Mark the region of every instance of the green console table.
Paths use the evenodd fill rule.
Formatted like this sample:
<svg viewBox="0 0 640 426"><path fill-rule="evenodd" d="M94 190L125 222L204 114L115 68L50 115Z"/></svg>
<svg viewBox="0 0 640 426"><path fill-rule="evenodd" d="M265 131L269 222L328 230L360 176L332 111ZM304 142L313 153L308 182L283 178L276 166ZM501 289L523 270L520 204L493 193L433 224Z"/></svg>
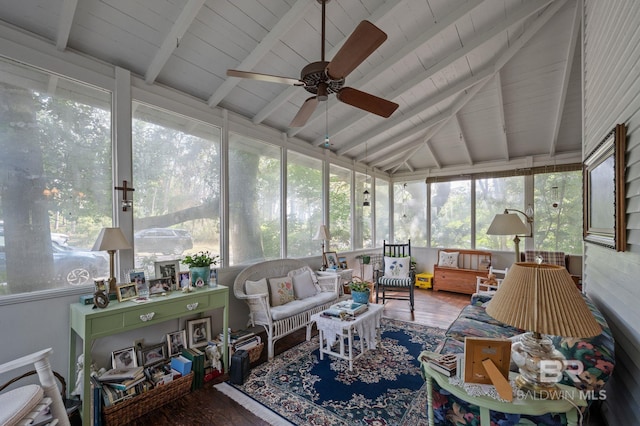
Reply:
<svg viewBox="0 0 640 426"><path fill-rule="evenodd" d="M92 363L91 349L93 342L97 339L183 317L200 316L205 312L216 309L223 309L223 359L228 359L228 315L229 289L225 286L218 285L217 287L199 289L189 293L177 291L170 293L166 296L153 297L151 302L140 304L131 301L119 302L112 301L105 309L94 309L93 305L71 304L70 309L70 321L71 325L70 342L70 371L72 375L75 370L77 357L76 350L78 338L82 339L82 350L84 354L84 367L83 399L82 413L84 422L88 422L91 408L90 367ZM76 378L72 377L71 383L75 382Z"/></svg>

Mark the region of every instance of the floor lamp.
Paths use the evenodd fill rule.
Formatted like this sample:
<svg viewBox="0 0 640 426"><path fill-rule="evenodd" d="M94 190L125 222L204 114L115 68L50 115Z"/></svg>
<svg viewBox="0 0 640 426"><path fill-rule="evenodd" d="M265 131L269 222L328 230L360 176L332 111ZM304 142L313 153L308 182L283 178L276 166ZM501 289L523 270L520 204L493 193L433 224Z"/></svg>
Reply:
<svg viewBox="0 0 640 426"><path fill-rule="evenodd" d="M505 209L504 214L496 214L487 231L487 235L514 235L515 252L516 258L516 262L520 262L520 253L519 246L520 240L519 235L524 236L531 236L533 218L525 213L515 209ZM524 224L517 214L510 214L509 211L515 211L524 215L531 227L531 230Z"/></svg>

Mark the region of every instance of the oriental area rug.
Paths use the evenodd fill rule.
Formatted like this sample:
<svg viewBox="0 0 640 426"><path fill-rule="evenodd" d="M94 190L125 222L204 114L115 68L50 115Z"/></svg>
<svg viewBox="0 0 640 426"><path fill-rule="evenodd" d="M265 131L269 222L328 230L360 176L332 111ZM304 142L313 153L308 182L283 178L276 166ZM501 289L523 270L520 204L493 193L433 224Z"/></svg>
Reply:
<svg viewBox="0 0 640 426"><path fill-rule="evenodd" d="M353 371L349 371L348 362L325 355L320 362L317 336L277 356L271 361L254 368L243 385L220 384L215 387L241 404L250 411L274 425L404 425L427 425L426 406L426 386L421 374L417 356L424 350L433 350L444 337L444 330L391 319L381 318L381 338L376 349L370 350L354 362Z"/></svg>

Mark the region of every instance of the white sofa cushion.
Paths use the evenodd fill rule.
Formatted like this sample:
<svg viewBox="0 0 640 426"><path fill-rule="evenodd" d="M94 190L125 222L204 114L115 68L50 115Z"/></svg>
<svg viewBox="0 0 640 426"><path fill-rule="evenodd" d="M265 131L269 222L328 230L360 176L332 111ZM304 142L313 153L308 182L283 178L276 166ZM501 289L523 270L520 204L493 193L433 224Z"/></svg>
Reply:
<svg viewBox="0 0 640 426"><path fill-rule="evenodd" d="M266 278L261 279L256 281L247 280L245 283L245 293L249 295L260 294L269 294L268 286Z"/></svg>
<svg viewBox="0 0 640 426"><path fill-rule="evenodd" d="M269 284L271 292L271 307L283 305L295 300L293 288L292 278L287 276L283 277L269 278Z"/></svg>
<svg viewBox="0 0 640 426"><path fill-rule="evenodd" d="M294 300L283 305L276 306L272 306L270 311L271 313L272 320L276 321L293 316L332 301L336 299L336 294L332 292L322 292L306 299Z"/></svg>
<svg viewBox="0 0 640 426"><path fill-rule="evenodd" d="M315 295L319 292L316 286L313 281L311 272L307 270L300 273L292 275L293 285L294 292L296 299L304 299Z"/></svg>

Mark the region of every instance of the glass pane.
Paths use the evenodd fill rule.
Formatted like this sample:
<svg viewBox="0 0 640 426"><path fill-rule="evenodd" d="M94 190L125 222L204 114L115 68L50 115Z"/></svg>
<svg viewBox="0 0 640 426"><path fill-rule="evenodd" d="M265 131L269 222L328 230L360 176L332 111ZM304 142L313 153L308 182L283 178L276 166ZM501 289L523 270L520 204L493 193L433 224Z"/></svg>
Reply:
<svg viewBox="0 0 640 426"><path fill-rule="evenodd" d="M395 242L405 242L410 239L412 246L427 246L426 233L426 186L424 181L414 181L416 182L394 183L394 234Z"/></svg>
<svg viewBox="0 0 640 426"><path fill-rule="evenodd" d="M89 284L93 287L93 278L108 276L108 258L106 252L92 252L91 249L102 227L112 225L112 196L111 93L43 72L8 60L0 59L0 144L1 149L0 204L0 294L16 294L40 290Z"/></svg>
<svg viewBox="0 0 640 426"><path fill-rule="evenodd" d="M331 164L330 169L329 198L330 234L331 238L328 251L346 251L351 249L351 171L347 169Z"/></svg>
<svg viewBox="0 0 640 426"><path fill-rule="evenodd" d="M471 181L453 181L451 182L433 183L431 187L431 247L440 247L471 248Z"/></svg>
<svg viewBox="0 0 640 426"><path fill-rule="evenodd" d="M280 258L281 214L281 153L280 148L234 133L229 133L229 204L230 264L253 263L268 259Z"/></svg>
<svg viewBox="0 0 640 426"><path fill-rule="evenodd" d="M354 221L354 249L364 248L368 248L372 247L371 222L371 191L372 193L371 184L372 179L365 174L355 172L355 179L356 184L355 193L355 212L356 218ZM364 190L368 191L367 199L369 202L369 206L363 205L365 199Z"/></svg>
<svg viewBox="0 0 640 426"><path fill-rule="evenodd" d="M323 223L322 212L322 161L289 150L287 157L287 252L289 257L302 257L321 254L321 241L314 241L313 238L316 234L319 226Z"/></svg>
<svg viewBox="0 0 640 426"><path fill-rule="evenodd" d="M152 277L155 273L154 262L177 259L201 250L209 251L214 254L220 254L220 129L171 112L135 102L133 106L132 136L135 192L134 197L134 229L135 267L145 269Z"/></svg>
<svg viewBox="0 0 640 426"><path fill-rule="evenodd" d="M515 251L515 246L513 242L514 236L507 236L487 235L486 232L496 214L503 213L506 208L516 209L524 211L524 176L518 176L514 177L485 179L476 180L476 249L508 251ZM520 249L524 251L524 238L520 244ZM523 216L513 211L523 220Z"/></svg>
<svg viewBox="0 0 640 426"><path fill-rule="evenodd" d="M390 236L389 231L389 213L390 209L389 196L389 182L379 179L375 179L375 201L376 223L376 247L383 247L383 240L389 241Z"/></svg>
<svg viewBox="0 0 640 426"><path fill-rule="evenodd" d="M535 250L556 251L562 251L569 254L582 255L582 227L583 219L582 196L582 171L540 174L534 176L535 217L534 224Z"/></svg>

